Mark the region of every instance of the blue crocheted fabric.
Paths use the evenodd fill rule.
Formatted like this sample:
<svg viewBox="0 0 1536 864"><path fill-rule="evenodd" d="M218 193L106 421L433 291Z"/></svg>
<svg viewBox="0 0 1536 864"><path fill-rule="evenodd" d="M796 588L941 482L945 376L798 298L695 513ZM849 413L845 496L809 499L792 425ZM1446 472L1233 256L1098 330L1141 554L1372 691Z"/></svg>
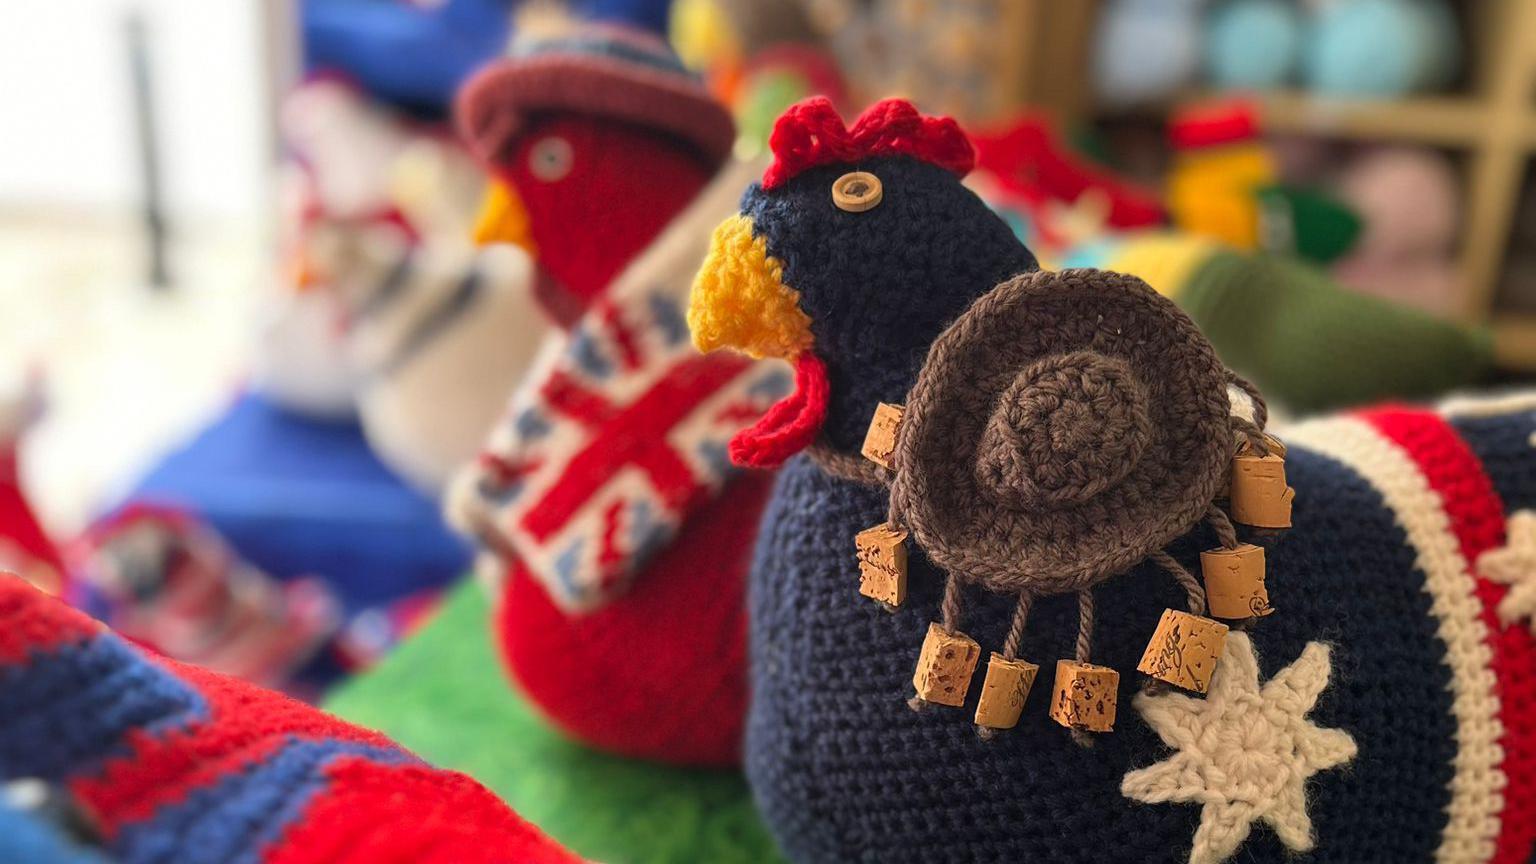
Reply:
<svg viewBox="0 0 1536 864"><path fill-rule="evenodd" d="M384 864L487 864L504 861L574 864L575 860L526 824L482 786L462 775L433 769L386 738L254 685L145 655L97 623L10 575L0 574L0 862L7 864Z"/></svg>
<svg viewBox="0 0 1536 864"><path fill-rule="evenodd" d="M1463 409L1449 418L1429 411L1384 410L1308 424L1289 434L1288 476L1296 491L1295 527L1269 550L1268 584L1277 613L1258 622L1251 635L1265 683L1320 642L1331 646L1331 676L1306 722L1349 735L1358 751L1342 765L1310 775L1304 785L1312 848L1256 819L1235 857L1243 861L1528 861L1536 822L1536 697L1536 656L1528 620L1504 620L1495 609L1505 589L1478 575L1477 556L1522 541L1505 530L1505 517L1536 504L1536 396L1519 402ZM1128 775L1175 754L1132 706L1142 680L1133 671L1162 610L1182 602L1175 586L1149 569L1118 578L1100 587L1094 661L1122 670L1117 728L1081 749L1047 715L1053 660L1070 655L1078 614L1070 598L1045 599L1034 610L1021 655L1043 666L1018 727L988 742L978 739L971 720L979 685L963 710L935 707L918 714L907 708L917 647L938 611L941 577L919 553L912 556L909 600L894 616L859 595L852 536L886 517L884 494L828 477L802 456L783 470L760 540L751 585L753 692L746 759L748 775L771 828L791 859L801 862L997 861L1185 862L1210 808L1176 798L1148 804L1121 791ZM972 590L966 596L964 630L983 644L1001 644L1013 601ZM1171 550L1188 563L1215 539L1196 533ZM1210 797L1232 796L1211 781Z"/></svg>
<svg viewBox="0 0 1536 864"><path fill-rule="evenodd" d="M187 511L210 524L241 557L277 579L319 575L334 589L349 615L428 589L442 587L462 573L470 558L469 548L443 522L436 502L396 478L373 454L356 421L326 421L300 416L248 394L192 441L155 465L123 502L165 505Z"/></svg>

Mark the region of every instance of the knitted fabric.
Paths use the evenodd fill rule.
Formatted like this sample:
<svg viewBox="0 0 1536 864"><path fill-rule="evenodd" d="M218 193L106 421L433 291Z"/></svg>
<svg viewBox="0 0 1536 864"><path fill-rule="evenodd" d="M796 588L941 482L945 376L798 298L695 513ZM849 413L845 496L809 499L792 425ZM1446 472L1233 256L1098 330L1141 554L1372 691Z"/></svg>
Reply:
<svg viewBox="0 0 1536 864"><path fill-rule="evenodd" d="M957 579L1003 593L1050 594L1092 587L1166 545L1204 517L1225 481L1232 448L1225 370L1188 318L1135 277L1076 270L1026 274L1000 284L968 309L934 344L908 397L895 459L899 472L892 487L892 508L928 555Z"/></svg>
<svg viewBox="0 0 1536 864"><path fill-rule="evenodd" d="M575 113L660 131L687 144L706 164L717 164L729 154L735 133L730 113L709 94L700 79L683 66L663 39L635 28L611 26L588 26L574 33L517 45L511 56L487 65L465 84L457 96L455 111L461 130L483 160L492 165L504 162L513 143L527 134L524 124L537 113Z"/></svg>
<svg viewBox="0 0 1536 864"><path fill-rule="evenodd" d="M952 119L921 116L911 104L901 99L887 99L868 108L851 127L847 127L830 99L819 95L789 107L776 123L769 142L776 159L764 174L762 188L773 189L809 169L827 164L851 163L882 156L906 155L943 168L961 176L970 172L976 158L969 140Z"/></svg>
<svg viewBox="0 0 1536 864"><path fill-rule="evenodd" d="M845 169L837 164L811 168L770 193L752 189L742 199L742 212L766 241L768 254L781 264L783 286L798 293L800 309L810 317L814 354L825 363L832 396L822 432L838 451L856 452L878 402L901 403L932 340L981 293L1010 276L1036 268L1033 256L1013 239L1009 227L957 181L951 170L905 156L881 156L862 161L860 167L879 176L885 189L882 204L866 213L846 213L833 204L828 190ZM917 251L939 243L955 251L949 256L922 256ZM696 291L694 305L705 301Z"/></svg>
<svg viewBox="0 0 1536 864"><path fill-rule="evenodd" d="M907 600L894 616L859 595L853 538L891 516L884 490L829 477L810 457L797 457L782 470L759 537L751 587L753 688L745 761L754 792L782 848L797 861L1214 861L1233 853L1264 862L1311 851L1313 861L1522 861L1532 846L1522 811L1502 790L1525 783L1519 760L1536 729L1519 691L1536 663L1522 629L1498 631L1487 583L1471 567L1502 530L1504 508L1469 442L1432 412L1384 410L1302 430L1289 438L1288 477L1296 492L1295 529L1271 545L1268 580L1278 613L1260 620L1215 672L1231 676L1202 707L1142 700L1163 738L1134 714L1085 749L1054 725L1043 704L1054 687L1036 687L1018 726L987 741L973 732L971 700L960 710L909 711L913 646L938 615L980 643L1021 643L1020 658L1061 657L1074 637L1080 662L1095 618L1095 661L1113 669L1134 669L1162 612L1194 595L1139 568L1096 589L1096 616L1069 598L1038 599L1023 633L1010 598L972 589L934 565L916 544L909 550ZM830 403L822 446L845 458L855 452L877 403L908 399L941 332L1008 277L1034 268L1031 255L943 166L898 156L860 161L884 185L884 199L868 212L841 212L827 194L848 165L814 167L775 189L749 189L741 205L812 325L812 350L830 369ZM1190 562L1201 551L1237 543L1222 519L1172 544L1168 558ZM1211 729L1182 735L1168 719L1181 706ZM1137 678L1120 677L1119 705L1132 705ZM994 393L999 372L986 368L974 384ZM1131 774L1168 761L1178 768L1168 784L1161 772ZM1269 795L1258 783L1276 773L1286 780ZM955 424L956 450L976 432ZM1508 418L1530 430L1528 412Z"/></svg>
<svg viewBox="0 0 1536 864"><path fill-rule="evenodd" d="M710 178L717 164L701 162L672 136L637 125L601 117L564 113L538 116L523 128L523 135L513 141L507 159L492 166L493 177L513 189L530 215L528 237L544 281L536 284L540 300L551 319L568 328L605 291L626 265L653 243L669 221L693 201ZM569 167L563 175L547 180L534 168L535 156L554 141L564 141L571 151Z"/></svg>
<svg viewBox="0 0 1536 864"><path fill-rule="evenodd" d="M1107 199L1106 225L1121 230L1151 226L1164 222L1166 213L1155 191L1141 188L1089 162L1070 149L1045 117L1022 117L1006 127L987 131L973 136L977 154L977 168L995 180L1006 196L1033 211L1049 201L1071 204L1087 193L1102 195Z"/></svg>
<svg viewBox="0 0 1536 864"><path fill-rule="evenodd" d="M1122 241L1068 256L1067 266L1093 266L1138 275L1187 310L1227 364L1259 385L1270 399L1300 411L1340 408L1387 398L1425 398L1477 381L1487 370L1492 360L1491 341L1486 331L1450 323L1400 305L1350 292L1316 268L1279 256L1235 252L1205 238L1167 233L1130 234Z"/></svg>
<svg viewBox="0 0 1536 864"><path fill-rule="evenodd" d="M93 526L83 540L82 569L86 583L104 608L104 617L119 634L171 658L263 686L301 692L303 685L316 682L296 680L329 644L339 625L339 606L321 580L302 576L279 584L237 556L206 525L179 511L134 505Z"/></svg>
<svg viewBox="0 0 1536 864"><path fill-rule="evenodd" d="M96 623L11 578L0 580L0 780L34 778L65 787L94 824L108 859L125 862L312 864L323 862L482 862L513 860L553 864L578 861L528 825L467 776L434 770L378 734L352 726L279 695L189 666L146 658Z"/></svg>
<svg viewBox="0 0 1536 864"><path fill-rule="evenodd" d="M1177 300L1209 336L1228 364L1298 411L1347 406L1382 398L1425 398L1476 381L1490 365L1492 343L1485 332L1451 324L1412 309L1345 291L1319 270L1281 257L1227 252L1213 255L1177 294Z"/></svg>
<svg viewBox="0 0 1536 864"><path fill-rule="evenodd" d="M109 514L136 504L162 505L188 513L211 527L240 558L280 581L317 576L332 590L350 620L449 583L469 563L471 549L443 523L437 502L403 482L372 452L358 423L321 421L285 411L257 395L246 395L195 438L152 467L147 476Z"/></svg>
<svg viewBox="0 0 1536 864"><path fill-rule="evenodd" d="M481 586L467 580L445 601L438 614L378 667L348 682L332 696L327 708L350 720L379 728L434 763L470 773L493 789L523 816L575 852L596 861L653 864L708 862L726 864L769 864L780 859L757 814L745 783L736 772L672 768L652 762L618 758L575 744L544 720L537 705L506 686L496 663L496 635L483 626L492 606Z"/></svg>
<svg viewBox="0 0 1536 864"><path fill-rule="evenodd" d="M681 352L638 349L686 338L679 305L708 241L708 227L734 208L742 186L762 165L731 162L709 186L682 185L693 200L678 213L667 210L678 187L630 202L648 247L631 262L624 247L603 252L602 269L621 272L615 278L579 284L596 299L565 338L550 347L557 361L545 364L520 388L504 423L493 432L480 463L463 474L449 508L501 554L505 589L492 625L513 678L556 726L580 741L619 754L685 764L728 765L738 763L746 696L744 591L750 544L769 487L766 477L731 476L723 442L762 412L755 399L782 394L788 377L778 364L746 364L732 357L700 358L680 342ZM578 205L530 196L534 225L574 226ZM540 243L540 263L583 253L573 236L568 246ZM544 537L533 536L524 517L554 513L558 525ZM648 184L666 179L645 167L593 168L628 172ZM583 207L603 207L596 185L586 190ZM742 411L740 383L751 384L753 401ZM602 132L606 141L626 141L624 127Z"/></svg>
<svg viewBox="0 0 1536 864"><path fill-rule="evenodd" d="M1536 503L1536 401L1522 407L1446 419L1432 412L1385 409L1316 422L1286 433L1288 477L1298 494L1294 529L1270 550L1268 583L1277 611L1251 631L1262 683L1331 645L1329 682L1305 716L1310 725L1347 734L1359 750L1345 768L1320 769L1303 784L1310 833L1280 830L1258 816L1236 854L1242 860L1282 862L1312 842L1304 861L1529 861L1532 851L1536 729L1536 646L1527 627L1502 625L1495 611L1507 588L1475 574L1476 557L1501 543L1506 515ZM920 554L912 554L908 602L893 616L858 595L851 551L853 534L886 518L883 493L829 478L801 456L783 470L760 537L751 590L753 687L747 754L748 776L774 835L791 859L804 862L965 860L1179 862L1189 860L1204 808L1186 803L1145 803L1121 794L1126 775L1222 737L1163 743L1131 707L1137 678L1122 676L1120 722L1089 749L1077 748L1045 714L1048 682L1037 683L1018 727L988 743L976 738L970 710L908 711L913 648L939 609L942 575ZM1096 660L1114 668L1133 669L1161 611L1182 601L1175 586L1138 571L1099 588ZM1077 630L1076 609L1068 597L1037 602L1020 655L1027 658L1061 655ZM973 590L967 594L965 631L982 642L1000 643L1014 609L1011 600ZM1202 530L1172 548L1181 561L1215 544ZM1235 800L1213 785L1201 793L1208 804ZM1195 772L1186 784L1219 777Z"/></svg>

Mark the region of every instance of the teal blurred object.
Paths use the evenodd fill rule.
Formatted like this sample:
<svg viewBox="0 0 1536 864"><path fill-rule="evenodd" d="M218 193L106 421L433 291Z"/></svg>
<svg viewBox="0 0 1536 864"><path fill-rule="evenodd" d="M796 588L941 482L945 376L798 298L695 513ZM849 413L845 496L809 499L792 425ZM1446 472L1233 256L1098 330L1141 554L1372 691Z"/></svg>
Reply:
<svg viewBox="0 0 1536 864"><path fill-rule="evenodd" d="M5 800L6 795L0 793L0 862L7 864L108 864L108 860L97 849L87 848L41 814L16 809Z"/></svg>
<svg viewBox="0 0 1536 864"><path fill-rule="evenodd" d="M1220 89L1273 89L1291 81L1297 69L1301 47L1302 22L1296 6L1286 0L1231 0L1218 6L1211 15L1207 27L1204 50L1207 74L1213 86Z"/></svg>
<svg viewBox="0 0 1536 864"><path fill-rule="evenodd" d="M1442 87L1453 81L1461 60L1456 16L1442 0L1337 0L1318 12L1311 29L1306 60L1306 79L1310 87L1322 94L1337 97L1390 99Z"/></svg>
<svg viewBox="0 0 1536 864"><path fill-rule="evenodd" d="M1112 0L1101 7L1094 48L1093 71L1097 93L1106 104L1121 106L1156 102L1169 98L1193 81L1200 63L1200 12L1202 0Z"/></svg>

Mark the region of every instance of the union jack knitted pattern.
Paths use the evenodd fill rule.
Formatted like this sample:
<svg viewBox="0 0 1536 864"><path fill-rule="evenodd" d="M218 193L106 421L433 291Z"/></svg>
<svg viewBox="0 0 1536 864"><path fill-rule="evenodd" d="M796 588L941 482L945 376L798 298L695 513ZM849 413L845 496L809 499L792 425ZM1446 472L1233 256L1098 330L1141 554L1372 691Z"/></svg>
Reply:
<svg viewBox="0 0 1536 864"><path fill-rule="evenodd" d="M519 818L486 789L464 775L434 769L379 734L352 726L287 697L192 667L145 656L94 621L49 598L14 577L0 577L0 782L34 778L66 789L100 834L102 858L127 864L309 864L415 862L571 864L578 861ZM0 837L0 860L7 860L6 839Z"/></svg>
<svg viewBox="0 0 1536 864"><path fill-rule="evenodd" d="M890 616L859 596L849 569L853 533L885 517L881 494L829 478L800 456L784 469L765 520L751 587L753 695L746 751L747 772L770 829L796 862L901 861L1212 862L1445 862L1449 864L1529 864L1536 835L1536 626L1536 533L1529 512L1536 512L1536 393L1425 409L1382 408L1305 423L1286 432L1288 477L1296 490L1295 527L1269 549L1269 590L1278 611L1229 643L1217 680L1246 660L1251 696L1245 723L1209 726L1212 700L1136 694L1139 676L1122 673L1116 730L1081 749L1045 716L1051 683L1043 670L1018 727L988 743L977 739L969 710L908 711L913 647L937 612L940 580L926 560L914 555L907 607ZM1095 648L1105 665L1133 669L1160 612L1179 598L1158 580L1131 573L1100 588ZM1077 624L1074 608L1046 600L1034 609L1022 656L1050 658L1070 643ZM966 631L984 644L1000 641L1012 603L968 594ZM1286 733L1329 744L1329 754L1273 747L1274 718L1288 712ZM1186 561L1214 541L1197 533L1174 551ZM1248 787L1229 781L1246 772Z"/></svg>

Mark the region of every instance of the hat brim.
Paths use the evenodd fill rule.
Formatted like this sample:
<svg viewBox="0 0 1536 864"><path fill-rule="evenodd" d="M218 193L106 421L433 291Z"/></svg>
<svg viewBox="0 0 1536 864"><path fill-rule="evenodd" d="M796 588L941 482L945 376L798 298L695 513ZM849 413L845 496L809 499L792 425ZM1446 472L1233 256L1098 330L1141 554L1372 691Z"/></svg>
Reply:
<svg viewBox="0 0 1536 864"><path fill-rule="evenodd" d="M603 57L553 55L545 57L509 58L492 63L472 77L461 90L455 104L455 118L461 133L479 159L492 167L502 164L531 113L550 111L569 111L619 120L674 135L693 146L711 166L718 166L730 154L735 138L734 122L728 111L702 88L673 74Z"/></svg>
<svg viewBox="0 0 1536 864"><path fill-rule="evenodd" d="M892 488L911 529L932 561L963 579L1002 593L1022 592L1041 596L1083 589L1130 568L1184 533L1204 515L1223 486L1233 447L1225 368L1191 319L1135 276L1090 270L1028 273L1002 283L968 310L936 341L908 399L898 453L902 468ZM1033 383L1024 376L1049 359L1085 355L1100 357L1126 370L1144 399L1134 401L1147 415L1145 446L1117 466L1126 469L1122 475L1089 477L1079 484L1083 496L1020 503L999 499L977 477L980 444L1009 387ZM1039 459L1091 464L1092 452L1061 453L1048 447L1030 451L1031 469L1041 476L1073 476L1073 466ZM1069 400L1086 398L1069 389L1051 391L1041 403L1058 416ZM1100 399L1118 398L1100 382L1087 382ZM1106 443L1091 439L1084 446L1097 447Z"/></svg>

